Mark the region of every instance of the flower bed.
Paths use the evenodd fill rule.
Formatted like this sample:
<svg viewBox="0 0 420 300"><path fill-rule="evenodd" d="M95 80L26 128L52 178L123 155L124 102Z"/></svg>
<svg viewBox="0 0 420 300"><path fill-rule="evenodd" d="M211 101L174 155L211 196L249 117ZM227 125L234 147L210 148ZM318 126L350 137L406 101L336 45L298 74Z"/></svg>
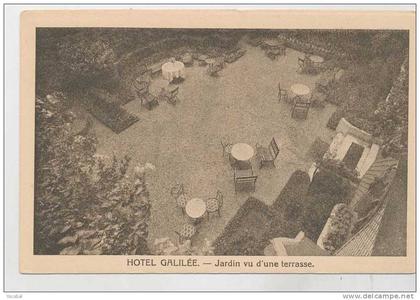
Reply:
<svg viewBox="0 0 420 300"><path fill-rule="evenodd" d="M342 246L346 241L350 235L355 222L357 218L357 216L346 204L340 203L335 205L328 220L318 241L318 245L332 254Z"/></svg>
<svg viewBox="0 0 420 300"><path fill-rule="evenodd" d="M102 90L92 89L88 94L88 98L86 102L88 111L94 116L101 122L112 130L116 133L119 133L138 121L139 121L138 117L128 112L117 104L116 102L110 100L111 96Z"/></svg>

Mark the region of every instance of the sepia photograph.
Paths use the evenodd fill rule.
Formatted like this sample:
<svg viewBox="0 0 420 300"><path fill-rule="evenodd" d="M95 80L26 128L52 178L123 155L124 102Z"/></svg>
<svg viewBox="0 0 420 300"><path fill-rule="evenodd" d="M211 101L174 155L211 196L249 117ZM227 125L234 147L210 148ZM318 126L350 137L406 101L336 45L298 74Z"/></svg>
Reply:
<svg viewBox="0 0 420 300"><path fill-rule="evenodd" d="M274 273L411 272L414 267L415 192L414 181L414 68L412 15L392 13L356 14L357 26L339 26L341 15L332 13L287 12L167 11L107 11L97 21L98 11L74 12L67 11L33 12L22 13L21 118L21 218L20 251L22 272L42 272L243 273ZM325 19L328 25L309 23L315 18Z"/></svg>
<svg viewBox="0 0 420 300"><path fill-rule="evenodd" d="M408 95L408 32L395 30L236 30L109 28L38 28L36 32L36 85L34 254L56 255L164 255L371 256L406 255L406 215Z"/></svg>

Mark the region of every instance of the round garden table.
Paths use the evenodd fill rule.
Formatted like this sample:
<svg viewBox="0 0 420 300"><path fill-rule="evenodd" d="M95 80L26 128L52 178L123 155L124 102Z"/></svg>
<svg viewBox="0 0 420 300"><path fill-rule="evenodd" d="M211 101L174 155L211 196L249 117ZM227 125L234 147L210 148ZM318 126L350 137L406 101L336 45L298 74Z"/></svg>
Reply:
<svg viewBox="0 0 420 300"><path fill-rule="evenodd" d="M202 199L198 198L193 198L188 201L186 205L185 210L188 216L195 220L199 219L200 218L205 214L206 210L206 204Z"/></svg>
<svg viewBox="0 0 420 300"><path fill-rule="evenodd" d="M302 96L300 97L306 96L310 94L310 88L307 86L303 84L293 84L291 87L291 92L296 96Z"/></svg>
<svg viewBox="0 0 420 300"><path fill-rule="evenodd" d="M211 65L215 64L216 60L212 58L209 58L205 60L206 64L210 66L213 66Z"/></svg>
<svg viewBox="0 0 420 300"><path fill-rule="evenodd" d="M180 77L184 78L185 76L185 68L184 63L183 63L179 61L171 61L162 65L162 74L163 78L171 82L176 78Z"/></svg>
<svg viewBox="0 0 420 300"><path fill-rule="evenodd" d="M231 153L232 157L239 161L247 161L251 159L254 155L254 149L249 145L245 143L238 143L232 146Z"/></svg>
<svg viewBox="0 0 420 300"><path fill-rule="evenodd" d="M324 58L321 57L316 55L312 55L309 57L312 62L316 64L320 64L324 62Z"/></svg>

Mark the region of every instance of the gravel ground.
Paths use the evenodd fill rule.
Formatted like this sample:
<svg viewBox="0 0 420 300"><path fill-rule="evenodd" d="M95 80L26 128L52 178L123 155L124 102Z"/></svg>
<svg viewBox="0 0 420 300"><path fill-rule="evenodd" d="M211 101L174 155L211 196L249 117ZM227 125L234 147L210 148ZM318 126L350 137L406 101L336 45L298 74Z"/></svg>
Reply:
<svg viewBox="0 0 420 300"><path fill-rule="evenodd" d="M276 168L259 170L253 160L253 168L258 177L256 191L253 196L271 205L293 172L298 169L307 170L312 162L305 155L317 137L329 142L335 133L325 127L336 106L328 105L323 109L311 109L307 120L295 120L290 117L290 105L277 102L277 83L281 83L282 87L286 88L295 83L303 83L313 89L317 76L302 75L297 73L297 58L300 53L291 49L287 49L287 55L272 62L259 48L246 46L247 53L237 61L227 65L217 78L206 75L205 68L195 65L186 69L186 80L180 84L179 97L180 101L175 107L167 103L162 103L152 111L145 110L136 99L124 106L128 111L139 116L141 120L118 135L95 120L95 129L99 142L98 153L103 154L131 155L133 164L149 162L156 166L156 170L148 172L148 181L152 204L152 211L149 229L149 242L151 246L156 238L169 237L175 241L177 237L173 230L179 230L184 223L188 221L169 194L170 187L176 182L183 182L189 196L205 199L216 195L216 191L220 190L224 196L224 204L221 217L214 215L209 220L205 219L199 226L199 232L192 243L200 247L204 238L213 241L223 230L227 223L251 194L241 193L235 195L233 181L233 172L228 163L227 159L222 157L222 149L220 143L222 136L230 136L232 143L243 142L253 146L258 142L266 146L274 136L280 147L280 153L276 161Z"/></svg>

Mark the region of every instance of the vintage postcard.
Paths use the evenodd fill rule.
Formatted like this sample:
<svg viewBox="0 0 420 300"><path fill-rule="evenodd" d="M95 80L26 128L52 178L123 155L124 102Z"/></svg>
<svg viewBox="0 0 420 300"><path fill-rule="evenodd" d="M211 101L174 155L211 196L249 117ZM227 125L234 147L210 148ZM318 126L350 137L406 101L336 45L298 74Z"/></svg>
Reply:
<svg viewBox="0 0 420 300"><path fill-rule="evenodd" d="M84 10L26 11L21 16L21 58L20 271L24 273L414 273L415 266L415 12L389 11L278 10Z"/></svg>

